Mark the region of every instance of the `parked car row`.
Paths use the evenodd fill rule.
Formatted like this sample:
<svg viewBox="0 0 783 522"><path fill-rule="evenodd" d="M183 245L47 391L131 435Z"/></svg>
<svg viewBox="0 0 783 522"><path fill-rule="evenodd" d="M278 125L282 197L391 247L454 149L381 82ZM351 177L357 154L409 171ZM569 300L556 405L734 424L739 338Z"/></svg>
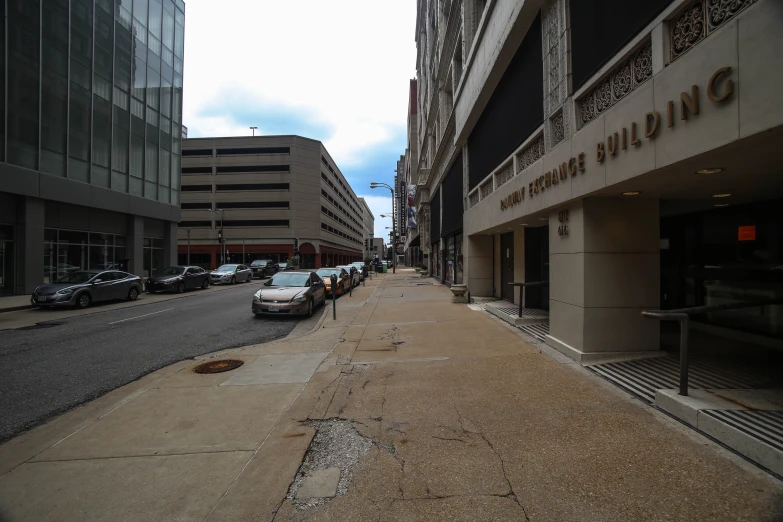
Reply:
<svg viewBox="0 0 783 522"><path fill-rule="evenodd" d="M211 284L232 284L251 281L257 273L259 277L272 277L263 286L276 289L269 295L279 295L281 299L272 299L273 305L259 307L259 313L312 313L312 307L322 303L326 295L331 293L331 274L337 275L338 281L335 293L340 296L363 280L362 270L353 265L320 269L316 272L306 271L295 271L284 263L276 264L271 263L255 263L256 269L240 264L226 264L210 272L198 266L172 266L165 269L158 275L148 278L144 283L139 276L117 270L81 270L70 272L50 283L37 287L32 293L31 304L41 307L60 307L71 306L85 308L96 302L123 299L133 301L145 290L150 293L165 292L181 293L191 289L206 289ZM303 300L294 301L302 292L307 293L308 299L313 299L308 306ZM289 287L311 289L306 291L282 290ZM285 293L292 293L289 301L283 302ZM305 283L302 273L310 282L303 286L297 283Z"/></svg>

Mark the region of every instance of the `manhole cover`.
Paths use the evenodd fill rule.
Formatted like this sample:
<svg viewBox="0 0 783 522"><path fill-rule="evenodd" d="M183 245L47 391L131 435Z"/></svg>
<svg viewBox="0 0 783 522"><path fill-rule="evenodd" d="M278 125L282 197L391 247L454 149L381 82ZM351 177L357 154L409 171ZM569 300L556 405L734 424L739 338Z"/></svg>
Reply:
<svg viewBox="0 0 783 522"><path fill-rule="evenodd" d="M232 370L242 366L244 362L240 360L235 360L229 359L227 360L220 360L207 362L196 366L193 370L195 373L204 374L220 373Z"/></svg>

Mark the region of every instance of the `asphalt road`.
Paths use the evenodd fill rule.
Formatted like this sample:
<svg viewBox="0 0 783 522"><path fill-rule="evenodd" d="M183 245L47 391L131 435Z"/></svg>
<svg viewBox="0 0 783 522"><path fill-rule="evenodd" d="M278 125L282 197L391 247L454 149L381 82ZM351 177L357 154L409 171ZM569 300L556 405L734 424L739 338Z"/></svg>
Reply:
<svg viewBox="0 0 783 522"><path fill-rule="evenodd" d="M299 322L295 317L257 318L251 312L252 295L261 287L254 284L240 284L224 291L200 294L196 291L183 298L63 319L28 328L0 331L0 443L27 429L43 422L54 415L96 398L144 375L178 361L219 350L265 342L286 336Z"/></svg>

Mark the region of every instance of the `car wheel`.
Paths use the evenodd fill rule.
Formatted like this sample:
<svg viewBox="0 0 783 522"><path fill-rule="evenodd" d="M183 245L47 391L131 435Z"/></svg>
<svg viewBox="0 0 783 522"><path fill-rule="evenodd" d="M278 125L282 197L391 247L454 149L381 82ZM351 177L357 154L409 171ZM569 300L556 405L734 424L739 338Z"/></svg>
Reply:
<svg viewBox="0 0 783 522"><path fill-rule="evenodd" d="M232 276L231 280L231 284L234 285L236 284L236 277L234 276Z"/></svg>
<svg viewBox="0 0 783 522"><path fill-rule="evenodd" d="M127 299L130 301L135 301L137 298L139 294L138 290L135 288L131 288L129 291Z"/></svg>
<svg viewBox="0 0 783 522"><path fill-rule="evenodd" d="M205 279L202 284L201 287L203 289L207 289L209 286L209 280L207 279Z"/></svg>
<svg viewBox="0 0 783 522"><path fill-rule="evenodd" d="M308 309L307 316L312 318L314 306L313 305L313 299L310 299L308 302Z"/></svg>
<svg viewBox="0 0 783 522"><path fill-rule="evenodd" d="M181 293L180 294L185 292L185 286L183 282L180 282L177 286L177 293Z"/></svg>
<svg viewBox="0 0 783 522"><path fill-rule="evenodd" d="M76 304L78 308L84 309L90 306L91 302L91 298L89 294L85 292L80 295L77 299Z"/></svg>

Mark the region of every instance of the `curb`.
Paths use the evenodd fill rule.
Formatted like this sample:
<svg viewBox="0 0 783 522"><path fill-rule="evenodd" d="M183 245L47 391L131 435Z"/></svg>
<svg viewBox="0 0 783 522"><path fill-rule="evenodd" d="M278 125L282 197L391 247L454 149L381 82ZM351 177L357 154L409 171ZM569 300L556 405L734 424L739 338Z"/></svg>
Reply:
<svg viewBox="0 0 783 522"><path fill-rule="evenodd" d="M17 311L34 308L34 306L32 305L24 305L20 306L5 308L0 309L0 313L3 313Z"/></svg>

